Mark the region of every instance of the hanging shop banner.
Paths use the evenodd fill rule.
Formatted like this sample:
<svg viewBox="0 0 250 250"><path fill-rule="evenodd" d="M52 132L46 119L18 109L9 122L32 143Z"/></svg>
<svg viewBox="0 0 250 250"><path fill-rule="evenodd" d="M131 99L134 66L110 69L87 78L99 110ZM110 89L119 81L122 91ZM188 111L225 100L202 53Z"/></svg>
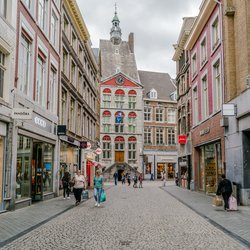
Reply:
<svg viewBox="0 0 250 250"><path fill-rule="evenodd" d="M102 153L102 149L101 148L97 148L95 151L96 154L99 155Z"/></svg>

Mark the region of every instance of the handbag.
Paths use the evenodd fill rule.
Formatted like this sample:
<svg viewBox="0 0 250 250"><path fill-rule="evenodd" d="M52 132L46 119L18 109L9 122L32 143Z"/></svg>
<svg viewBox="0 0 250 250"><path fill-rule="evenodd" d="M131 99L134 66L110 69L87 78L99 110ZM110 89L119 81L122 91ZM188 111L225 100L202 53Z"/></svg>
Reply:
<svg viewBox="0 0 250 250"><path fill-rule="evenodd" d="M105 202L106 200L106 194L104 190L102 190L100 198L100 202Z"/></svg>
<svg viewBox="0 0 250 250"><path fill-rule="evenodd" d="M221 198L217 196L215 196L212 201L213 206L217 206L216 207L224 205L223 204L223 202Z"/></svg>
<svg viewBox="0 0 250 250"><path fill-rule="evenodd" d="M232 211L237 211L238 210L237 207L237 202L236 198L231 195L229 198L229 202L228 200L229 206L229 210Z"/></svg>

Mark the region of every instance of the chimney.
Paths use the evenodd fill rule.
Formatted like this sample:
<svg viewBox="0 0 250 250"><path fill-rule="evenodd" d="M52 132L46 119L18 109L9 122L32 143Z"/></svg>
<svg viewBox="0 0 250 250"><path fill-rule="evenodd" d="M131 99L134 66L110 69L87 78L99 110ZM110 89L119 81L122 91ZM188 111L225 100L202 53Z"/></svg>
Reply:
<svg viewBox="0 0 250 250"><path fill-rule="evenodd" d="M134 33L130 33L128 37L128 41L129 47L131 53L134 53Z"/></svg>

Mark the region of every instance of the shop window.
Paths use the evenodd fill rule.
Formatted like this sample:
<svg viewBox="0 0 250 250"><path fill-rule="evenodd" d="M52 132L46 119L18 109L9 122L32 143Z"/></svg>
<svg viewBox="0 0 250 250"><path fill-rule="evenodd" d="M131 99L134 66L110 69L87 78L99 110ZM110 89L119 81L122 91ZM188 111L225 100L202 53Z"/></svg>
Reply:
<svg viewBox="0 0 250 250"><path fill-rule="evenodd" d="M1 169L5 168L3 167L4 161L4 153L5 145L4 140L5 142L5 137L1 136L0 137L0 169ZM0 199L2 202L2 196L3 192L2 189L3 185L0 185ZM0 177L0 183L3 183L3 178L2 180L3 176L1 174Z"/></svg>
<svg viewBox="0 0 250 250"><path fill-rule="evenodd" d="M18 134L17 143L18 147L17 150L17 154L16 175L16 199L21 199L30 197L31 185L30 187L31 167L30 169L31 163L31 150L30 143L31 145L31 140L30 138L19 135Z"/></svg>
<svg viewBox="0 0 250 250"><path fill-rule="evenodd" d="M53 190L53 160L54 148L51 144L45 143L44 145L43 170L43 192L52 192Z"/></svg>

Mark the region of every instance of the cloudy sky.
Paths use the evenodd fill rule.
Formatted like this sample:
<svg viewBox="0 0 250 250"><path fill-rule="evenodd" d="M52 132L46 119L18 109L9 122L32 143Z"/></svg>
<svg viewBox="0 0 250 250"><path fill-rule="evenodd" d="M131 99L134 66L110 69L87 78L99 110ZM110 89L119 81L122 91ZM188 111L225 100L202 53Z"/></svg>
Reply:
<svg viewBox="0 0 250 250"><path fill-rule="evenodd" d="M91 37L92 47L99 47L99 39L110 39L109 33L112 26L111 22L114 15L114 7L116 1L118 15L122 32L122 39L127 41L129 32L134 32L135 44L135 52L138 70L143 70L169 73L174 79L175 75L175 64L172 60L174 50L172 45L176 43L178 38L182 23L182 18L192 16L198 15L200 5L203 0L76 0L79 6Z"/></svg>

